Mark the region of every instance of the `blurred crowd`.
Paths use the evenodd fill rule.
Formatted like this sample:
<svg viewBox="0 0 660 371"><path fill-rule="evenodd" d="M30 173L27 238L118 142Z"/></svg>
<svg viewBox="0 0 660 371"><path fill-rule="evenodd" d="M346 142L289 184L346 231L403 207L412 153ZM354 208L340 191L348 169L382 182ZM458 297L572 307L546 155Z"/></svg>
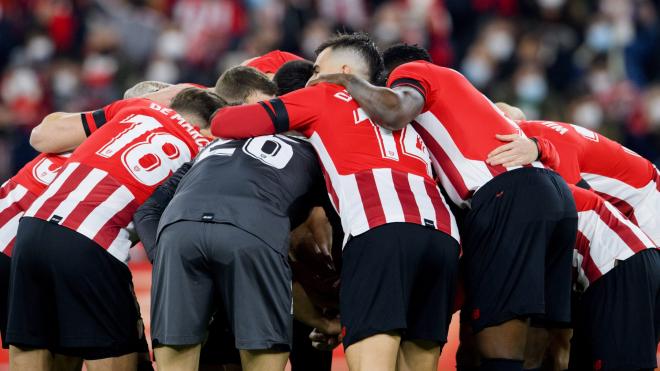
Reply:
<svg viewBox="0 0 660 371"><path fill-rule="evenodd" d="M122 96L125 89L141 79L212 85L223 70L243 60L276 49L293 52L313 60L315 47L337 30L367 30L383 48L400 41L427 46L436 63L458 69L492 100L508 102L522 107L530 118L568 121L596 130L617 140L660 165L660 0L17 0L0 0L0 180L6 179L34 155L27 140L30 130L50 111L78 111L96 108Z"/></svg>

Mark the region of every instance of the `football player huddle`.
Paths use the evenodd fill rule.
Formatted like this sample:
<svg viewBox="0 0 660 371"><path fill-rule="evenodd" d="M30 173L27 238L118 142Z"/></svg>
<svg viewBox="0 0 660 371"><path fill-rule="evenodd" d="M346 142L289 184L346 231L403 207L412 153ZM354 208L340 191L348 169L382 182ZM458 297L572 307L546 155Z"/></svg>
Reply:
<svg viewBox="0 0 660 371"><path fill-rule="evenodd" d="M396 44L381 53L366 33L336 34L319 46L315 62L276 50L224 71L214 87L144 81L126 91L124 98L92 112L51 113L31 132L30 143L40 154L0 188L0 328L3 346L10 349L10 370L81 370L150 370L154 358L158 370L283 370L290 359L293 370L331 370L331 349L343 343L350 371L436 370L453 313L460 309L460 347L456 358L458 370L654 370L660 329L660 174L653 164L620 144L587 129L565 123L527 120L520 108L492 102L456 71L433 64L427 51L415 45ZM128 266L129 250L140 241L153 265L150 311L152 358Z"/></svg>

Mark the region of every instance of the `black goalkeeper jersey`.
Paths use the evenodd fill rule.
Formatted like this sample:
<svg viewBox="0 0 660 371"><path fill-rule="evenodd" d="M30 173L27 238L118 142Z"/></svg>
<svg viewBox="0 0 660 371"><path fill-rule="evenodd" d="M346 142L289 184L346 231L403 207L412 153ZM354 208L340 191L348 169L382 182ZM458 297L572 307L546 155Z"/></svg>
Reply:
<svg viewBox="0 0 660 371"><path fill-rule="evenodd" d="M327 195L319 163L313 148L306 140L283 135L257 137L245 140L214 140L195 158L190 167L185 167L162 186L138 212L134 219L140 235L140 221L149 208L153 208L153 202L158 201L161 205L171 199L163 212L158 225L157 235L168 225L182 220L232 224L258 237L286 257L290 230L306 220L311 208L321 204Z"/></svg>

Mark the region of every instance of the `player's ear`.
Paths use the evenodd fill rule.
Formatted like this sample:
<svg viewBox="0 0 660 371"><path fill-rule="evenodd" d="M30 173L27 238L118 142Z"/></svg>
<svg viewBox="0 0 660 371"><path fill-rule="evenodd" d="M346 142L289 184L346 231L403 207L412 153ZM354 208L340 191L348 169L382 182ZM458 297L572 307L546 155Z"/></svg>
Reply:
<svg viewBox="0 0 660 371"><path fill-rule="evenodd" d="M342 65L341 72L345 74L351 74L352 72L352 70L350 66L345 64L346 65Z"/></svg>

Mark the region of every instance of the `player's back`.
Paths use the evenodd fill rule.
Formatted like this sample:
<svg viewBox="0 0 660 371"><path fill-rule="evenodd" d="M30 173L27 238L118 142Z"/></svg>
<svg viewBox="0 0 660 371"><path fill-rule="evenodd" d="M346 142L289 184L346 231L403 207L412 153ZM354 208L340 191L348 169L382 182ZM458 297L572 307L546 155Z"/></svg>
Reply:
<svg viewBox="0 0 660 371"><path fill-rule="evenodd" d="M10 256L17 230L19 221L31 204L46 188L53 180L56 176L58 172L69 156L68 154L59 155L57 154L40 154L24 166L19 172L0 187L0 252Z"/></svg>
<svg viewBox="0 0 660 371"><path fill-rule="evenodd" d="M539 136L548 138L556 147L561 160L560 168L564 166L564 161L574 162L573 158L577 155L577 170L586 177L597 176L615 179L635 188L642 188L652 181L655 175L655 170L652 164L647 160L618 143L604 136L583 127L566 123L549 121L520 121L520 126L528 136ZM566 180L574 183L572 178ZM573 156L563 156L569 154Z"/></svg>
<svg viewBox="0 0 660 371"><path fill-rule="evenodd" d="M614 268L618 262L625 260L635 254L648 248L656 248L655 244L642 230L629 220L612 205L591 191L570 185L578 213L578 230L574 258L574 265L578 270L578 278L579 287L584 290L595 281Z"/></svg>
<svg viewBox="0 0 660 371"><path fill-rule="evenodd" d="M496 138L496 134L517 134L522 132L516 123L504 116L500 110L462 75L457 71L422 61L415 61L398 66L389 77L388 85L392 87L407 86L417 89L425 98L425 103L421 114L416 117L414 125L437 162L437 169L443 184L454 202L459 205L463 205L471 198L473 193L495 176L509 170L502 166L492 166L486 163L489 153L503 143ZM544 167L539 163L535 162L533 166Z"/></svg>
<svg viewBox="0 0 660 371"><path fill-rule="evenodd" d="M208 145L195 160L192 167L181 180L174 196L161 218L159 231L168 225L181 220L226 223L234 225L255 235L276 250L286 255L289 231L307 218L311 207L320 204L325 194L322 173L312 146L305 140L291 136L276 135L257 137L245 140L217 140Z"/></svg>
<svg viewBox="0 0 660 371"><path fill-rule="evenodd" d="M321 84L311 88L317 90L318 99L323 101L325 112L302 130L314 146L324 167L331 198L341 217L346 234L355 236L371 228L390 222L407 222L425 225L442 230L458 240L458 232L453 217L438 190L433 179L429 153L421 137L411 125L394 132L376 125L341 86L329 84Z"/></svg>
<svg viewBox="0 0 660 371"><path fill-rule="evenodd" d="M130 243L126 229L130 223L135 210L172 172L196 155L200 147L209 142L176 112L145 99L129 99L115 102L89 115L83 115L83 120L100 128L74 151L57 177L40 197L34 202L25 215L59 224L80 233L93 240L122 262L126 260Z"/></svg>

